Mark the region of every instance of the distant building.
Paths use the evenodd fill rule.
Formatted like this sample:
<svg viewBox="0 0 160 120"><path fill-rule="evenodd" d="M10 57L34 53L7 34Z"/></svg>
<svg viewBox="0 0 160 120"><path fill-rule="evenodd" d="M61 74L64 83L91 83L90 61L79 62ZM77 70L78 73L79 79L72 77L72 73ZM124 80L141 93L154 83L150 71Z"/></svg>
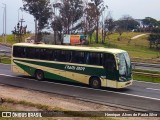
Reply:
<svg viewBox="0 0 160 120"><path fill-rule="evenodd" d="M35 36L33 36L26 38L25 41L27 43L35 43Z"/></svg>
<svg viewBox="0 0 160 120"><path fill-rule="evenodd" d="M135 19L135 21L136 21L141 25L138 27L143 28L144 27L143 20L144 19Z"/></svg>

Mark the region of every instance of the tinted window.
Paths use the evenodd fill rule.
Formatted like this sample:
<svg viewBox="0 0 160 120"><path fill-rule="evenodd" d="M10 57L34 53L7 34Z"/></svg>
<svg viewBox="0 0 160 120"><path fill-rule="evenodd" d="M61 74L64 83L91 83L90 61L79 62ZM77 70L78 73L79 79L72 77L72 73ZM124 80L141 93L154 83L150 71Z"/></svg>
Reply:
<svg viewBox="0 0 160 120"><path fill-rule="evenodd" d="M71 52L70 51L58 50L54 50L54 60L56 61L65 62L69 62L70 60Z"/></svg>
<svg viewBox="0 0 160 120"><path fill-rule="evenodd" d="M73 63L77 63L84 64L85 62L85 53L84 52L76 51L72 51L71 58L71 62Z"/></svg>
<svg viewBox="0 0 160 120"><path fill-rule="evenodd" d="M39 48L36 48L35 51L35 59L40 59L40 54L41 52Z"/></svg>
<svg viewBox="0 0 160 120"><path fill-rule="evenodd" d="M13 49L13 56L16 57L25 58L26 56L26 48L24 47L14 46Z"/></svg>
<svg viewBox="0 0 160 120"><path fill-rule="evenodd" d="M53 50L51 49L46 49L45 53L46 59L47 60L53 60L53 56L54 58L53 54Z"/></svg>
<svg viewBox="0 0 160 120"><path fill-rule="evenodd" d="M107 54L107 52L104 56L103 62L104 64L105 69L109 71L115 71L116 69L116 64L115 59L113 54Z"/></svg>
<svg viewBox="0 0 160 120"><path fill-rule="evenodd" d="M36 58L35 57L35 48L28 48L30 47L26 48L26 57L32 59Z"/></svg>
<svg viewBox="0 0 160 120"><path fill-rule="evenodd" d="M103 54L101 53L86 53L86 63L92 65L102 65L102 60Z"/></svg>

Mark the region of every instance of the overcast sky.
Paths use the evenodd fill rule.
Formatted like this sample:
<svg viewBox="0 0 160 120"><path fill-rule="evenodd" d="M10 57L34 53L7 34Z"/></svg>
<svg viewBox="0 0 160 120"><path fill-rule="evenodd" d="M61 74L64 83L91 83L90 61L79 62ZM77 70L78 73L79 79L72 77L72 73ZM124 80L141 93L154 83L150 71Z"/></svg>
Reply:
<svg viewBox="0 0 160 120"><path fill-rule="evenodd" d="M108 5L108 12L109 10L111 14L114 19L118 19L122 17L124 15L129 15L136 19L142 19L146 17L150 17L160 20L160 0L103 0L106 2L104 3ZM19 8L22 7L22 0L0 0L0 34L4 33L3 32L3 9L4 5L1 3L5 3L7 6L7 33L10 34L13 29L14 31L14 25L15 27L18 22L18 10L19 12L19 17L22 18L22 15L25 21L24 25L28 24L27 25L29 30L33 32L34 32L34 20L32 16L27 13L23 12L20 11ZM51 0L52 2L55 0ZM107 12L106 13L107 15Z"/></svg>

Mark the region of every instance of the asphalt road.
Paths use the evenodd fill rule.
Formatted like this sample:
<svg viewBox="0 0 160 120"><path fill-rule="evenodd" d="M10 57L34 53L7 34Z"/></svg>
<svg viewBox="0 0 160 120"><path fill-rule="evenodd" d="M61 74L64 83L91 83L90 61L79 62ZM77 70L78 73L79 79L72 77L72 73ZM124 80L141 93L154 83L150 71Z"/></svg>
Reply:
<svg viewBox="0 0 160 120"><path fill-rule="evenodd" d="M145 110L160 111L160 84L155 84L142 82L134 81L133 85L127 88L120 90L113 89L109 88L95 89L89 88L88 86L82 85L77 85L64 83L60 82L56 82L53 80L39 81L32 79L34 78L21 77L23 76L13 74L10 70L10 66L6 65L0 64L0 83L3 84L12 85L17 87L21 87L25 88L30 89L47 92L65 95L71 96L77 98L75 99L80 99L93 102L112 105L117 106L117 105L122 107L123 106L127 107L128 109L139 110Z"/></svg>

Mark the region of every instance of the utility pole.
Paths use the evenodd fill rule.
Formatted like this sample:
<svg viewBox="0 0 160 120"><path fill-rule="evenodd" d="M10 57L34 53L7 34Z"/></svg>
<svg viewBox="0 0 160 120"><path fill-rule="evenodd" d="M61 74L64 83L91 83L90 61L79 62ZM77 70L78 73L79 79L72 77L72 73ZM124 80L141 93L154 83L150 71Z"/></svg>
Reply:
<svg viewBox="0 0 160 120"><path fill-rule="evenodd" d="M6 26L3 26L3 31L4 29L3 33L4 31L6 32L2 34L4 34L4 40L5 38L4 43L8 42L7 41L7 34L6 36L7 28L7 8L6 4L2 3L4 6L4 11L3 20L3 24Z"/></svg>
<svg viewBox="0 0 160 120"><path fill-rule="evenodd" d="M20 32L19 30L20 34L20 39L22 42L22 38L23 28L23 22L25 22L23 18L19 21L20 23Z"/></svg>
<svg viewBox="0 0 160 120"><path fill-rule="evenodd" d="M23 15L22 18L19 20L18 21L17 26L15 26L13 31L12 31L15 36L15 40L17 36L17 40L19 40L16 42L22 42L23 39L22 38L24 34L26 34L27 25L25 26L23 26L23 22L25 22L23 18Z"/></svg>
<svg viewBox="0 0 160 120"><path fill-rule="evenodd" d="M1 7L4 9L3 12L3 35L2 33L3 39L3 44L5 41L5 37L4 39L5 33L5 7Z"/></svg>
<svg viewBox="0 0 160 120"><path fill-rule="evenodd" d="M37 40L37 21L35 17L35 39L34 41L36 44Z"/></svg>

